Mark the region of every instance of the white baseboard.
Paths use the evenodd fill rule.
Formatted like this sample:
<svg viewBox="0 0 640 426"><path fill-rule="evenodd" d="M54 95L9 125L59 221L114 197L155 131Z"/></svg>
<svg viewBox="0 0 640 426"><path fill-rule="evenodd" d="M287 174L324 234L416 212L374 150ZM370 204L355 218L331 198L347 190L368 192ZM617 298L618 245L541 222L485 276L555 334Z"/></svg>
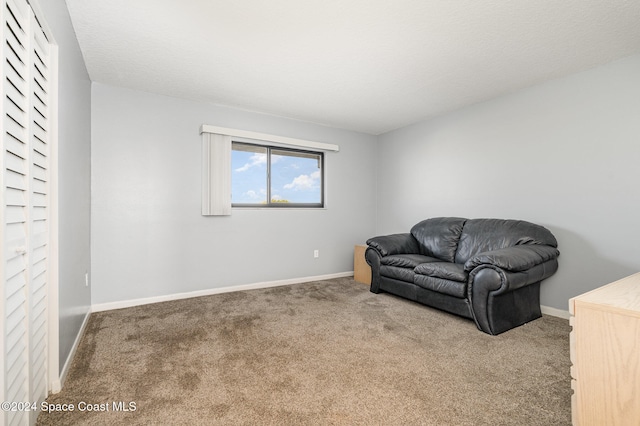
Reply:
<svg viewBox="0 0 640 426"><path fill-rule="evenodd" d="M181 293L145 298L104 303L92 305L91 312L98 312L125 308L168 301L219 294L238 291L258 289L274 287L317 281L353 276L354 271L347 272L298 278L283 280L264 282L242 285L225 287Z"/></svg>
<svg viewBox="0 0 640 426"><path fill-rule="evenodd" d="M544 314L561 318L569 320L568 319L570 318L570 314L568 310L567 311L559 309L541 305L541 310L542 314Z"/></svg>
<svg viewBox="0 0 640 426"><path fill-rule="evenodd" d="M79 331L73 344L70 352L65 362L60 374L60 378L54 381L51 385L51 392L55 394L60 392L63 386L79 345L81 339L84 334L92 310L90 307L87 313L86 313Z"/></svg>

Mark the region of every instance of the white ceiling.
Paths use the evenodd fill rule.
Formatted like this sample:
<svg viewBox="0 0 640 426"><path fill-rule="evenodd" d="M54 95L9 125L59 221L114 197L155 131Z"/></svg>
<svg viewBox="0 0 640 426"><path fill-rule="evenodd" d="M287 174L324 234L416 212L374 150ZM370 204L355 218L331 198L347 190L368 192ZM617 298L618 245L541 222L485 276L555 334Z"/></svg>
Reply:
<svg viewBox="0 0 640 426"><path fill-rule="evenodd" d="M66 0L91 80L97 82L283 116L373 134L379 134L468 105L541 82L587 69L640 51L640 0L231 0Z"/></svg>

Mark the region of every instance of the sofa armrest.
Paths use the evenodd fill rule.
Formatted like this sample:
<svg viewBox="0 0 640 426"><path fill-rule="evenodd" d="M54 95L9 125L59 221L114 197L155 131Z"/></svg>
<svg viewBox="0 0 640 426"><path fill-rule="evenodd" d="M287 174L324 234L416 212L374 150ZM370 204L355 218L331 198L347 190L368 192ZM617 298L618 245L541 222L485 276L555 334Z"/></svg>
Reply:
<svg viewBox="0 0 640 426"><path fill-rule="evenodd" d="M519 272L528 270L535 266L551 260L556 259L559 255L559 251L554 247L543 245L520 245L507 248L479 253L468 260L465 264L465 271L469 272L482 265L489 265L511 272Z"/></svg>
<svg viewBox="0 0 640 426"><path fill-rule="evenodd" d="M467 291L473 317L479 329L493 335L498 334L506 330L540 316L539 297L539 283L554 274L558 268L557 257L522 271L507 271L494 265L484 264L473 269L469 275L469 279Z"/></svg>
<svg viewBox="0 0 640 426"><path fill-rule="evenodd" d="M379 253L381 257L397 254L418 254L420 253L418 241L409 233L404 233L402 234L395 234L370 238L366 242L370 249L372 249Z"/></svg>

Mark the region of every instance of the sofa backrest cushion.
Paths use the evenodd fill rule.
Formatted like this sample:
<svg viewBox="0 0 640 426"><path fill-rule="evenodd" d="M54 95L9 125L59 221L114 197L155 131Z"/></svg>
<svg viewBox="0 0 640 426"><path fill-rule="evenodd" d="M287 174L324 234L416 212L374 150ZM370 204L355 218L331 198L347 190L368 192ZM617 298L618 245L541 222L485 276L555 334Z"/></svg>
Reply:
<svg viewBox="0 0 640 426"><path fill-rule="evenodd" d="M524 221L516 220L488 219L470 219L465 222L455 258L455 263L464 263L469 259L479 253L525 244L548 245L557 248L557 241L549 230L539 225Z"/></svg>
<svg viewBox="0 0 640 426"><path fill-rule="evenodd" d="M420 249L420 254L437 258L449 262L454 262L459 240L465 223L467 219L454 217L442 217L423 220L412 227L410 231L414 238L418 241Z"/></svg>

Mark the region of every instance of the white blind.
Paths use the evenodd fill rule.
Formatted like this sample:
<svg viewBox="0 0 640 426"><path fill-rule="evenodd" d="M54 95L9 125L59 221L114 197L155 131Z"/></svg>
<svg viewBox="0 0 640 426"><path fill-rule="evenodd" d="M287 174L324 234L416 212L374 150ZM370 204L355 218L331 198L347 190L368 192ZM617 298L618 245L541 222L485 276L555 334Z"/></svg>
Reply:
<svg viewBox="0 0 640 426"><path fill-rule="evenodd" d="M231 136L212 133L202 133L202 215L221 216L231 215Z"/></svg>

